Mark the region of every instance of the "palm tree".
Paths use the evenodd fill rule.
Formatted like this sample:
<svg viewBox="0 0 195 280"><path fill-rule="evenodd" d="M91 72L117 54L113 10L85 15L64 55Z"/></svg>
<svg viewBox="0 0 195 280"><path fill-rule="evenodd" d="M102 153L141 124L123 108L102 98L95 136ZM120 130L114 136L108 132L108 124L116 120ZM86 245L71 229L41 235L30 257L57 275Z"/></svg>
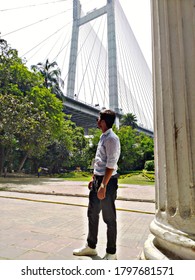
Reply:
<svg viewBox="0 0 195 280"><path fill-rule="evenodd" d="M61 76L61 72L56 62L49 63L49 62L48 58L45 63L41 63L40 61L37 65L32 65L31 68L33 70L41 73L44 78L44 86L49 89L51 89L52 93L54 93L58 98L62 99L63 93L61 89L60 90L60 86L63 87L64 85L64 83L60 76Z"/></svg>
<svg viewBox="0 0 195 280"><path fill-rule="evenodd" d="M120 126L131 126L133 129L137 127L138 126L137 123L137 119L135 115L131 113L127 113L126 115L122 116L120 124L122 125Z"/></svg>

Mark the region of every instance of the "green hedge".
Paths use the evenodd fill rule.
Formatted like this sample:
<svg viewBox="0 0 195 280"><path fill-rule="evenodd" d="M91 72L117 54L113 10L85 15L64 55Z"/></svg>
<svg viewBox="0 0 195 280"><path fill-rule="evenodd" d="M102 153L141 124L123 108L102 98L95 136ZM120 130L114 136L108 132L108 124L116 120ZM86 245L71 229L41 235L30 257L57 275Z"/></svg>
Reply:
<svg viewBox="0 0 195 280"><path fill-rule="evenodd" d="M145 170L150 171L154 171L154 160L149 160L151 161L146 161L144 167Z"/></svg>
<svg viewBox="0 0 195 280"><path fill-rule="evenodd" d="M155 181L155 175L154 171L150 171L144 170L142 172L144 177L150 180L151 181Z"/></svg>

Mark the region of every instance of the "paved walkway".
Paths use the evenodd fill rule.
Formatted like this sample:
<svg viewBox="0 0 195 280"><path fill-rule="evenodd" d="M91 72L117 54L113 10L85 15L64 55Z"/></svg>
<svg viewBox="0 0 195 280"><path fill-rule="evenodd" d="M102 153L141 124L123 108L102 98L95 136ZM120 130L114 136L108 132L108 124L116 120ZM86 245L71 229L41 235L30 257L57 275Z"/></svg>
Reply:
<svg viewBox="0 0 195 280"><path fill-rule="evenodd" d="M1 225L0 232L0 259L27 260L52 260L67 260L90 259L90 257L77 257L72 255L72 250L81 246L86 242L87 232L87 211L88 195L87 182L72 182L59 179L45 178L0 178ZM117 241L118 247L117 254L119 260L128 260L139 259L144 243L148 236L149 232L149 225L154 217L154 186L123 185L118 188L118 199L116 202L118 222L118 237ZM97 248L99 255L93 259L100 259L105 255L106 239L106 227L101 217Z"/></svg>

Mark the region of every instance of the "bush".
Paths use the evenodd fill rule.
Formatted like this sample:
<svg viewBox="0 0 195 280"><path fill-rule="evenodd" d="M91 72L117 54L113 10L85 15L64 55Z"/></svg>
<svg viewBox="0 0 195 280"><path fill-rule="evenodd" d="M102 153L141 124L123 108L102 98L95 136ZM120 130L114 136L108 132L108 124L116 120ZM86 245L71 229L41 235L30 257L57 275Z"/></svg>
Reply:
<svg viewBox="0 0 195 280"><path fill-rule="evenodd" d="M88 177L91 177L91 173L87 172L79 171L70 171L72 172L67 172L59 175L58 177L63 178L68 178L72 179L77 178L87 178L88 180Z"/></svg>
<svg viewBox="0 0 195 280"><path fill-rule="evenodd" d="M129 178L133 176L134 175L140 175L138 174L142 173L142 171L128 171L121 173L119 171L120 177L120 179Z"/></svg>
<svg viewBox="0 0 195 280"><path fill-rule="evenodd" d="M154 182L155 180L155 175L154 171L150 171L144 170L143 171L142 173L145 178L149 180Z"/></svg>
<svg viewBox="0 0 195 280"><path fill-rule="evenodd" d="M144 167L145 170L150 171L154 171L154 160L149 160L151 161L146 161Z"/></svg>

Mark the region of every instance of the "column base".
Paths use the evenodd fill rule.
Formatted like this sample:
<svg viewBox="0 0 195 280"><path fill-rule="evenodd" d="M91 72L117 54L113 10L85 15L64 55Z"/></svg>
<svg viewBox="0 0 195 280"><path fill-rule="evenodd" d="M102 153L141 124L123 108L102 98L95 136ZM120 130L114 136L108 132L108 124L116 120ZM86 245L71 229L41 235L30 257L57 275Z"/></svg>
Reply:
<svg viewBox="0 0 195 280"><path fill-rule="evenodd" d="M168 260L169 258L164 255L155 245L155 236L151 234L150 234L147 240L145 241L144 248L141 255L140 259L143 260Z"/></svg>
<svg viewBox="0 0 195 280"><path fill-rule="evenodd" d="M144 245L144 249L141 256L141 260L183 260L181 259L188 260L195 260L195 241L188 237L187 235L176 230L175 231L167 226L161 225L153 221L150 227L153 234L149 235L149 236Z"/></svg>

